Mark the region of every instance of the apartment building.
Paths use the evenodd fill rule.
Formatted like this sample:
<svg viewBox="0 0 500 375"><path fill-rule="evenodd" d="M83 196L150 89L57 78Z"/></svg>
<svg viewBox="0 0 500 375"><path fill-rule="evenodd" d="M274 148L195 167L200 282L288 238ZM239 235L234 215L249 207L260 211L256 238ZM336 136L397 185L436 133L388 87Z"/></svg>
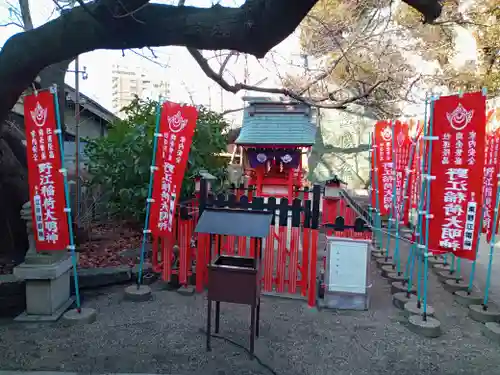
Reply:
<svg viewBox="0 0 500 375"><path fill-rule="evenodd" d="M134 67L118 64L113 64L111 77L112 79L112 88L111 92L112 98L112 108L114 113L118 115L122 108L130 104L136 95L141 98L151 98L156 99L161 96L166 97L168 93L168 85L167 80L162 77L158 77L158 75L148 71L142 67Z"/></svg>

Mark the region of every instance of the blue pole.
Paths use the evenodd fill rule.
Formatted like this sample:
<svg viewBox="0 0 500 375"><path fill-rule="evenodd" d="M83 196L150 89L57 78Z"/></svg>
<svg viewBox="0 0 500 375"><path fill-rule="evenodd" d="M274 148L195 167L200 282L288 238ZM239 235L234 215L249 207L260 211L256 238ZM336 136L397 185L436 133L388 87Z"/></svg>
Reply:
<svg viewBox="0 0 500 375"><path fill-rule="evenodd" d="M468 288L467 292L469 296L472 292L473 288L473 283L475 276L476 269L477 259L479 248L481 232L482 226L483 228L484 210L484 205L481 212L481 215L479 229L478 241L476 243L475 250L476 256L472 264L471 274L470 275Z"/></svg>
<svg viewBox="0 0 500 375"><path fill-rule="evenodd" d="M496 233L498 229L497 224L499 207L500 203L500 187L499 174L497 178L496 205L494 211L494 219L490 244L489 260L488 265L486 282L484 299L483 304L483 309L487 311L488 304L489 292L491 281L492 264L495 244Z"/></svg>
<svg viewBox="0 0 500 375"><path fill-rule="evenodd" d="M138 276L137 281L137 288L139 288L142 282L144 261L145 255L145 251L147 240L147 234L151 232L148 228L149 224L150 208L151 202L153 201L151 197L152 193L152 189L154 180L154 172L157 167L155 165L156 159L156 155L158 140L162 135L158 133L159 129L161 109L161 103L159 100L157 108L157 114L156 118L155 131L153 137L153 151L151 167L150 180L149 178L148 196L146 204L146 214L143 233L143 237L141 246L140 261Z"/></svg>
<svg viewBox="0 0 500 375"><path fill-rule="evenodd" d="M419 262L420 260L418 245L421 245L421 230L423 217L421 213L423 208L423 203L425 195L425 186L423 178L425 163L426 142L422 142L422 157L420 163L420 177L421 181L420 186L420 191L417 209L417 224L415 230L415 241L412 245L410 255L412 258L410 267L408 267L409 262L408 261L404 277L408 279L408 293L411 291L413 276L414 265L415 261ZM428 114L427 110L428 104L428 99L426 95L424 114L423 135L426 134ZM420 304L420 296L417 290L418 302ZM417 278L417 288L419 288L419 281Z"/></svg>
<svg viewBox="0 0 500 375"><path fill-rule="evenodd" d="M377 150L378 145L374 144L373 147L373 151L372 155L374 163L374 168L375 194L376 216L376 232L377 236L378 244L381 248L381 251L383 251L382 247L383 243L381 222L379 197L378 176Z"/></svg>
<svg viewBox="0 0 500 375"><path fill-rule="evenodd" d="M406 171L407 177L405 181L402 194L403 196L401 211L401 214L404 219L404 214L406 206L406 203L408 199L407 195L407 191L409 178L411 172L411 168L413 161L413 156L415 147L410 145L410 152L408 164ZM397 266L397 273L399 277L401 275L401 271L399 253L399 243L400 245L399 236L399 226L401 218L397 217L396 220L396 235L395 250ZM411 256L411 249L410 254Z"/></svg>
<svg viewBox="0 0 500 375"><path fill-rule="evenodd" d="M57 131L59 142L59 146L62 166L61 171L63 175L66 206L65 210L69 229L69 239L70 243L69 247L71 254L75 293L75 299L78 313L81 313L81 301L79 288L77 266L76 251L74 241L74 237L71 214L70 200L69 187L67 179L67 171L65 167L63 143L62 130L60 119L60 111L57 90L57 86L55 85L51 88L51 92L54 96L56 117ZM79 166L75 167L79 169Z"/></svg>
<svg viewBox="0 0 500 375"><path fill-rule="evenodd" d="M429 217L431 189L430 183L432 177L431 173L432 167L431 162L432 158L433 140L432 136L433 132L434 111L435 97L431 101L431 109L429 125L429 149L427 161L427 184L426 207L425 211L426 217L426 225L424 257L424 267L423 282L424 286L423 295L423 316L424 322L427 318L427 293L428 271L428 257L429 251L428 247L429 241Z"/></svg>

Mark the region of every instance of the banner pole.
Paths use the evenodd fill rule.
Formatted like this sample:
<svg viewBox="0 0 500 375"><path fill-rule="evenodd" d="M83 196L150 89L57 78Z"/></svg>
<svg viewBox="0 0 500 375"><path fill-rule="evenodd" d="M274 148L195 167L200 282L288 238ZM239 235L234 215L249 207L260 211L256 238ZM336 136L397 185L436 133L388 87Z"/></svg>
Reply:
<svg viewBox="0 0 500 375"><path fill-rule="evenodd" d="M410 146L410 153L409 158L408 165L405 171L407 175L404 185L402 195L403 195L401 211L401 216L404 217L405 210L406 206L406 202L408 199L407 195L407 191L410 174L412 173L410 168L413 162L414 147L413 142ZM396 259L396 265L397 275L400 276L401 274L401 264L399 254L399 248L400 242L399 229L400 221L397 217L396 224L396 229L395 250L395 254L397 254Z"/></svg>
<svg viewBox="0 0 500 375"><path fill-rule="evenodd" d="M65 167L62 128L60 121L60 111L57 90L57 85L55 85L50 88L51 93L53 94L56 117L57 130L58 136L61 161L62 166L60 171L63 175L66 206L64 210L66 212L69 234L69 240L70 244L68 247L70 250L72 263L75 293L75 300L77 308L77 312L81 314L81 301L79 287L77 265L76 252L72 222L70 201L69 186L67 178L67 171ZM78 170L80 165L75 165Z"/></svg>
<svg viewBox="0 0 500 375"><path fill-rule="evenodd" d="M373 136L373 133L370 133L369 144L369 163L370 161L369 176L370 186L368 190L369 200L369 207L370 217L373 222L374 220L374 211L376 210L372 205L372 199L374 198L373 191L373 174L372 170L374 165L373 162L373 148L372 150L373 144L372 140ZM372 244L376 244L376 239L373 235L372 238Z"/></svg>
<svg viewBox="0 0 500 375"><path fill-rule="evenodd" d="M483 303L483 310L486 311L488 307L489 293L490 286L491 282L492 264L494 252L496 233L498 229L497 224L499 207L500 203L500 173L497 177L496 205L494 211L494 219L491 237L490 244L490 248L488 265L486 281L484 298Z"/></svg>
<svg viewBox="0 0 500 375"><path fill-rule="evenodd" d="M429 221L431 213L429 212L430 208L431 184L432 159L433 139L432 140L433 133L434 111L434 107L436 98L435 97L431 99L431 108L429 124L429 151L427 157L427 174L426 207L425 211L426 219L425 245L424 252L424 261L423 284L423 320L426 321L427 319L427 300L428 266L428 261L429 251L428 247L429 243Z"/></svg>
<svg viewBox="0 0 500 375"><path fill-rule="evenodd" d="M377 155L377 151L378 145L374 141L373 148L373 153L372 153L374 164L373 162L374 168L374 176L375 186L375 205L376 213L375 217L376 221L376 232L378 244L380 248L381 252L383 252L383 243L382 228L380 210L379 192L378 179L378 170ZM375 135L374 138L375 140Z"/></svg>
<svg viewBox="0 0 500 375"><path fill-rule="evenodd" d="M139 289L142 283L144 262L145 256L145 251L147 240L147 235L152 231L148 229L149 225L149 221L151 204L154 201L151 196L152 194L152 189L154 178L154 173L157 169L156 165L156 153L157 149L158 139L164 135L158 133L159 129L159 125L161 116L161 99L158 100L155 129L153 136L153 150L152 161L150 169L150 174L148 190L148 194L146 202L146 214L144 226L142 243L141 245L140 262L137 280L137 288Z"/></svg>
<svg viewBox="0 0 500 375"><path fill-rule="evenodd" d="M411 262L408 262L405 275L408 280L408 293L410 293L412 285L415 261L420 261L418 246L421 240L422 216L421 212L422 212L423 201L425 196L424 186L422 177L424 173L425 163L425 156L426 146L425 142L421 142L422 150L420 164L420 171L419 176L420 180L420 187L419 198L417 206L417 224L415 228L415 241L413 242L409 257L412 256ZM423 131L425 134L428 114L427 110L428 104L428 99L426 94L425 102L424 117ZM417 291L418 303L420 303L420 298ZM417 289L419 285L419 281L417 278ZM418 187L419 181L415 181ZM408 266L411 263L410 268Z"/></svg>
<svg viewBox="0 0 500 375"><path fill-rule="evenodd" d="M479 248L481 232L479 232L478 241L476 242L475 251L476 256L473 262L472 261L471 273L469 279L469 283L467 293L469 296L472 292L473 288L473 283L475 276L476 269L477 259ZM479 229L481 231L483 226L484 212L485 212L484 208L484 204L482 208L481 215Z"/></svg>

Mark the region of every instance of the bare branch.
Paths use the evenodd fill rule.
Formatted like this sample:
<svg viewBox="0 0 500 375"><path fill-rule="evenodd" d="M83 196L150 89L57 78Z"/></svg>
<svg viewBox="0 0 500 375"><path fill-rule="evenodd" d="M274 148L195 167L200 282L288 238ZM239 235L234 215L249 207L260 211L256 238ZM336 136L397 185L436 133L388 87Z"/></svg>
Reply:
<svg viewBox="0 0 500 375"><path fill-rule="evenodd" d="M367 97L378 87L388 80L381 80L360 94L351 97L333 104L321 104L318 102L302 96L287 89L283 88L267 88L250 85L242 83L237 83L233 85L229 83L219 74L212 69L199 50L188 48L189 53L191 54L202 70L208 77L218 84L225 90L232 93L237 93L242 90L245 90L273 94L284 95L296 100L315 107L335 109L345 109L346 105Z"/></svg>
<svg viewBox="0 0 500 375"><path fill-rule="evenodd" d="M222 76L227 65L232 57L236 55L237 53L233 51L231 51L226 57L224 61L222 63L219 70L219 75Z"/></svg>
<svg viewBox="0 0 500 375"><path fill-rule="evenodd" d="M15 26L20 27L18 28L24 29L23 25L22 25L19 23L12 21L7 23L1 24L0 23L0 27Z"/></svg>

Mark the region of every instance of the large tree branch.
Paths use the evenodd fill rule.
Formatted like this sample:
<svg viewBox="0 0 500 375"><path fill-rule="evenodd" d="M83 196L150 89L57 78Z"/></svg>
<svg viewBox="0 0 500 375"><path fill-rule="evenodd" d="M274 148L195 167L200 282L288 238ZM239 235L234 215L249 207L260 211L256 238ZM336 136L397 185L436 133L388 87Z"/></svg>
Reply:
<svg viewBox="0 0 500 375"><path fill-rule="evenodd" d="M318 0L303 0L290 2L289 0L248 0L239 8L216 6L210 8L182 7L160 4L149 4L149 0L97 0L84 6L75 7L59 17L35 29L14 35L6 43L0 53L0 117L10 110L23 91L43 68L63 60L71 59L80 54L99 49L126 49L159 46L182 46L210 50L228 49L253 54L261 58L274 46L290 35Z"/></svg>
<svg viewBox="0 0 500 375"><path fill-rule="evenodd" d="M202 70L208 77L218 84L224 89L229 92L236 93L243 90L283 95L287 96L291 98L319 108L341 109L345 109L347 105L367 97L378 87L388 80L382 80L373 85L358 95L354 95L346 99L329 104L320 103L325 100L322 98L315 100L298 94L290 90L283 88L278 88L262 87L241 83L231 84L226 81L222 75L211 68L208 62L201 53L201 52L193 48L188 48L189 53L191 54Z"/></svg>

